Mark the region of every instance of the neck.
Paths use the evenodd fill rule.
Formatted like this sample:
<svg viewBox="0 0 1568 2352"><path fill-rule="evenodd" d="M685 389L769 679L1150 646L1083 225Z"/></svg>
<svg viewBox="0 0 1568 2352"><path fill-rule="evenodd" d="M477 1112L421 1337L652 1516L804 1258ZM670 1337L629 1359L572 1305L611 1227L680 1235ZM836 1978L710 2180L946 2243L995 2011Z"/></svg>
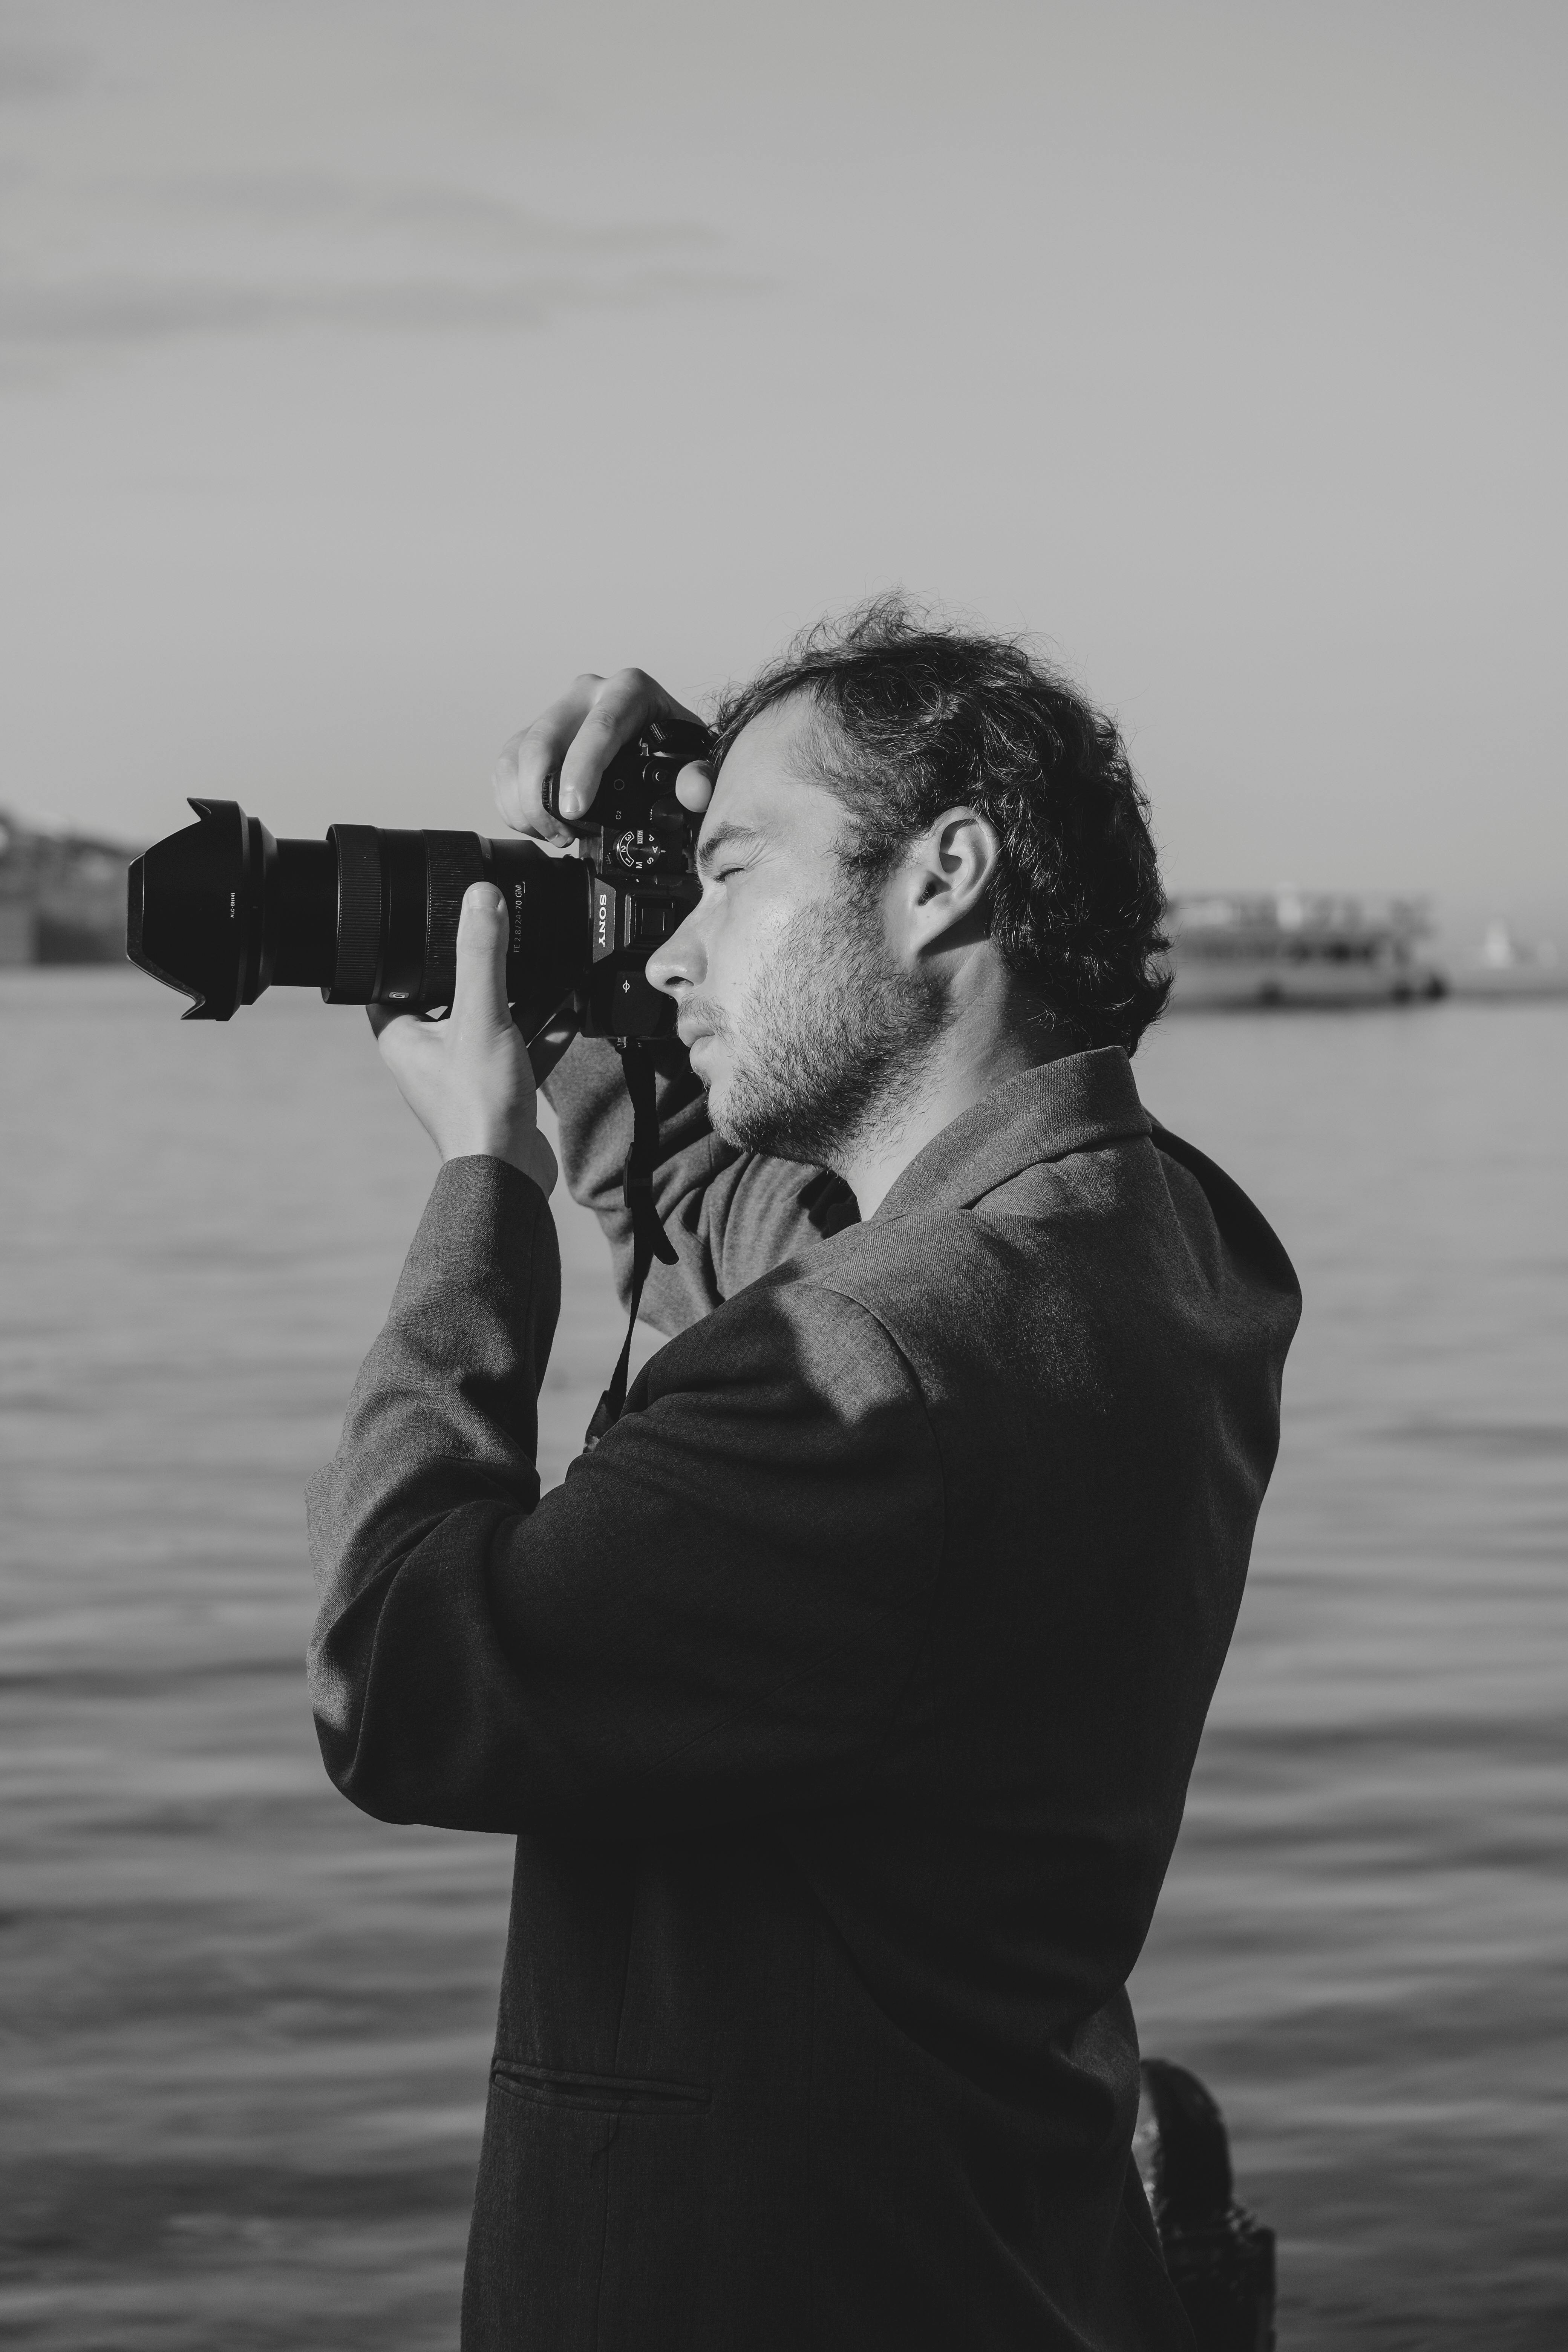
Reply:
<svg viewBox="0 0 1568 2352"><path fill-rule="evenodd" d="M1026 1070L1081 1050L1071 1030L1047 1024L1036 1000L1026 996L1000 967L994 965L974 988L961 992L953 1019L942 1026L917 1074L883 1113L867 1121L836 1158L836 1170L852 1189L863 1219L868 1219L917 1154L955 1118Z"/></svg>

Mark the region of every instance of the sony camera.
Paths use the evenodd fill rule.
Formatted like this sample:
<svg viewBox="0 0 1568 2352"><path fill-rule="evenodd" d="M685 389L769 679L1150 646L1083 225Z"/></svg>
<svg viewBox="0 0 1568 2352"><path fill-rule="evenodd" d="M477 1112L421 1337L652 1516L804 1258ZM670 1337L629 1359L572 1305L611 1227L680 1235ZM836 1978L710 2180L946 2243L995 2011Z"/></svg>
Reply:
<svg viewBox="0 0 1568 2352"><path fill-rule="evenodd" d="M449 1005L454 989L457 924L465 889L482 879L500 888L510 916L506 982L518 1025L530 1042L563 1021L590 1035L647 1040L673 1034L675 1005L646 980L647 954L677 928L699 895L693 851L700 822L674 796L679 768L710 751L710 734L696 723L660 718L619 752L605 772L589 816L573 825L581 855L553 856L533 843L456 832L334 824L324 840L278 839L234 802L192 798L198 822L153 845L128 869L128 957L153 977L195 1000L184 1017L226 1021L271 985L318 986L327 1003L388 1005L432 1013ZM545 795L555 814L553 777Z"/></svg>

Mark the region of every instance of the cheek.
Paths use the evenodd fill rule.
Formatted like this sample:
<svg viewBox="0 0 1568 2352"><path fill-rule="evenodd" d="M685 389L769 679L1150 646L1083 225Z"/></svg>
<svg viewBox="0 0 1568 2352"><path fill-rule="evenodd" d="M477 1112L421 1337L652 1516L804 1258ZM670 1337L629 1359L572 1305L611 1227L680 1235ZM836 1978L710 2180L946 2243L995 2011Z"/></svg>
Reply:
<svg viewBox="0 0 1568 2352"><path fill-rule="evenodd" d="M707 965L704 991L734 1011L743 1003L757 973L768 962L787 919L787 908L747 894L737 894L715 907L711 920L703 927L702 939Z"/></svg>

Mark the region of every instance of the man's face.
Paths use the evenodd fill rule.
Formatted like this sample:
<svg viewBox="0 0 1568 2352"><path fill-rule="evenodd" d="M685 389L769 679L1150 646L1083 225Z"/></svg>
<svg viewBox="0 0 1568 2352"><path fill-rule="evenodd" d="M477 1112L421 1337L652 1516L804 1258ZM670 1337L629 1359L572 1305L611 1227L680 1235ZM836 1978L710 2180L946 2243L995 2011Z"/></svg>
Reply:
<svg viewBox="0 0 1568 2352"><path fill-rule="evenodd" d="M648 977L677 1000L679 1031L706 1088L714 1131L735 1145L816 1164L840 1165L856 1140L896 1114L942 1020L941 988L919 965L900 959L889 937L887 895L847 877L839 856L850 825L842 800L811 778L809 705L798 696L761 714L741 732L722 767L698 842L702 900L676 933L649 958Z"/></svg>

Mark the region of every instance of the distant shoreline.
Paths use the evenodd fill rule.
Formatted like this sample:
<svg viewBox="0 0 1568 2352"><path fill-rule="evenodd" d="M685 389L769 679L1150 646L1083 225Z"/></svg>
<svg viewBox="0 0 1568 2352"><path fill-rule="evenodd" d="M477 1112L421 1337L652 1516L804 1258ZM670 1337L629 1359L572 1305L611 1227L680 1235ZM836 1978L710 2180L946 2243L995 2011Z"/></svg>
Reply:
<svg viewBox="0 0 1568 2352"><path fill-rule="evenodd" d="M1447 971L1439 967L1436 975L1442 984L1418 993L1334 995L1306 991L1268 995L1260 991L1223 998L1184 993L1179 982L1173 992L1166 1013L1189 1017L1264 1013L1280 1014L1329 1012L1348 1014L1369 1012L1433 1010L1448 1002L1503 1004L1568 1000L1568 969L1552 967L1500 971L1475 970Z"/></svg>

